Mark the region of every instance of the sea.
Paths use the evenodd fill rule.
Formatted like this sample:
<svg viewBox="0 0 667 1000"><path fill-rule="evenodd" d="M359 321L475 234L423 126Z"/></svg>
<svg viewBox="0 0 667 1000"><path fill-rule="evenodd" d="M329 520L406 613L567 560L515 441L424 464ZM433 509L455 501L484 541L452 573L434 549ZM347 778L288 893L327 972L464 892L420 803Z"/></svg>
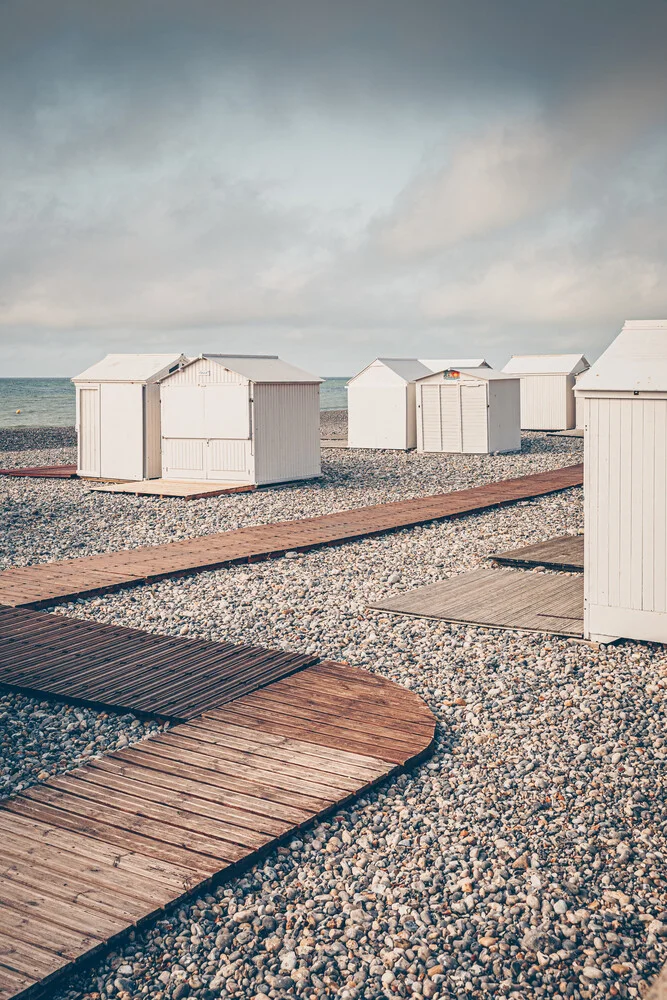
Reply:
<svg viewBox="0 0 667 1000"><path fill-rule="evenodd" d="M0 427L57 426L75 426L75 389L69 378L0 378ZM347 396L345 388L348 377L332 377L326 379L321 386L320 403L321 410L347 409Z"/></svg>

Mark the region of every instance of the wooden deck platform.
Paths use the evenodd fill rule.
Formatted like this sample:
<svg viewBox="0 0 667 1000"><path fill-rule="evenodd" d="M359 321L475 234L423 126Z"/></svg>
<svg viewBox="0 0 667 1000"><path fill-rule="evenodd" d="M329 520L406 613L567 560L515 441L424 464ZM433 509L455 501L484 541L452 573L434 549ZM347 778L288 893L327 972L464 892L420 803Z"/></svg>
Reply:
<svg viewBox="0 0 667 1000"><path fill-rule="evenodd" d="M133 928L155 918L193 892L233 876L303 826L400 768L427 755L434 736L435 719L418 696L384 679L344 665L323 662L168 731L24 791L0 805L0 1000L50 989L79 964L112 945Z"/></svg>
<svg viewBox="0 0 667 1000"><path fill-rule="evenodd" d="M0 574L0 604L11 606L42 607L77 596L110 591L127 585L216 568L237 562L252 561L283 555L288 550L301 551L384 533L401 528L457 516L582 485L583 466L572 466L459 491L365 507L316 517L247 527L232 531L187 539L157 546L131 549L101 555L8 569Z"/></svg>
<svg viewBox="0 0 667 1000"><path fill-rule="evenodd" d="M77 478L77 465L54 465L52 466L46 466L19 468L0 469L0 476L39 478Z"/></svg>
<svg viewBox="0 0 667 1000"><path fill-rule="evenodd" d="M93 705L133 710L174 720L187 720L314 663L317 657L261 647L157 635L138 630L24 609L0 608L0 683L29 692L41 692Z"/></svg>
<svg viewBox="0 0 667 1000"><path fill-rule="evenodd" d="M401 594L370 606L374 609L485 627L539 632L583 638L583 581L582 577L563 574L540 574L511 569L481 569Z"/></svg>
<svg viewBox="0 0 667 1000"><path fill-rule="evenodd" d="M111 482L92 486L91 490L95 492L107 492L137 495L155 496L163 498L178 498L190 500L229 494L249 492L253 491L257 488L252 484L243 484L230 482L192 481L182 481L162 479L153 479L149 480L117 483Z"/></svg>
<svg viewBox="0 0 667 1000"><path fill-rule="evenodd" d="M532 567L541 566L551 569L572 572L584 572L584 535L568 535L557 537L544 542L504 552L492 554L489 558L502 565L522 567Z"/></svg>

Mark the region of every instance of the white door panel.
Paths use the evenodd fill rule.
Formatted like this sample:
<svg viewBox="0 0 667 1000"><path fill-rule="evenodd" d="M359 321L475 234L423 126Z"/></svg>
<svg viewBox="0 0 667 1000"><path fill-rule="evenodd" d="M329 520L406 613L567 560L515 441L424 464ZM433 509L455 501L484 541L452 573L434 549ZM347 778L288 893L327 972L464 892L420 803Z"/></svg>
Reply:
<svg viewBox="0 0 667 1000"><path fill-rule="evenodd" d="M101 476L100 467L100 393L98 387L83 388L79 388L79 429L78 452L78 471L80 475L97 477Z"/></svg>
<svg viewBox="0 0 667 1000"><path fill-rule="evenodd" d="M192 439L205 437L204 416L204 389L194 385L186 385L180 386L163 384L161 388L161 396L162 400L161 413L162 435L167 438L177 438Z"/></svg>
<svg viewBox="0 0 667 1000"><path fill-rule="evenodd" d="M202 436L211 439L247 440L250 436L250 415L249 386L241 384L215 384L206 386L201 392L204 398L204 430Z"/></svg>
<svg viewBox="0 0 667 1000"><path fill-rule="evenodd" d="M143 386L131 383L102 383L101 388L101 417L100 421L101 463L101 477L133 480L143 480L144 426L143 403Z"/></svg>

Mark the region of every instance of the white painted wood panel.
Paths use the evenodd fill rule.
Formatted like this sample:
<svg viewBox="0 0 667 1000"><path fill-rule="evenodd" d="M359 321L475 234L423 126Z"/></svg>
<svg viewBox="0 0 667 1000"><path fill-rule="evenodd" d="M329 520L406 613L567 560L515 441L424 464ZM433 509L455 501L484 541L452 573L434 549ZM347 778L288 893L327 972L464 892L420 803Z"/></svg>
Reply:
<svg viewBox="0 0 667 1000"><path fill-rule="evenodd" d="M319 384L276 384L268 383L253 386L254 469L255 481L258 485L275 482L287 482L318 477L321 473Z"/></svg>
<svg viewBox="0 0 667 1000"><path fill-rule="evenodd" d="M204 394L200 387L190 384L175 384L171 379L161 386L161 414L162 436L166 438L181 438L186 439L205 438L204 401ZM179 377L183 372L179 372L177 376L171 378Z"/></svg>
<svg viewBox="0 0 667 1000"><path fill-rule="evenodd" d="M85 476L100 477L100 467L100 393L99 386L93 386L87 387L81 386L78 391L78 474Z"/></svg>
<svg viewBox="0 0 667 1000"><path fill-rule="evenodd" d="M409 442L407 431L408 418L407 413L408 385L394 376L395 381L390 384L381 384L353 383L348 388L348 446L354 448L404 450L415 445L415 441Z"/></svg>
<svg viewBox="0 0 667 1000"><path fill-rule="evenodd" d="M460 401L461 449L465 453L487 453L489 449L488 444L488 417L487 388L486 384L478 385L470 385L463 383L459 385Z"/></svg>
<svg viewBox="0 0 667 1000"><path fill-rule="evenodd" d="M584 401L585 443L585 560L586 634L590 637L619 636L665 641L664 623L667 610L667 400L661 398L590 395Z"/></svg>
<svg viewBox="0 0 667 1000"><path fill-rule="evenodd" d="M249 385L243 384L228 383L204 386L202 393L204 404L204 437L209 438L237 440L250 439L250 402Z"/></svg>
<svg viewBox="0 0 667 1000"><path fill-rule="evenodd" d="M101 454L100 475L105 478L114 478L132 480L140 480L144 478L144 425L143 386L136 383L101 383L100 395L100 448Z"/></svg>
<svg viewBox="0 0 667 1000"><path fill-rule="evenodd" d="M435 384L425 384L417 387L417 394L419 409L419 422L420 432L418 436L418 446L421 452L439 452L443 450L442 435L441 406L440 386Z"/></svg>

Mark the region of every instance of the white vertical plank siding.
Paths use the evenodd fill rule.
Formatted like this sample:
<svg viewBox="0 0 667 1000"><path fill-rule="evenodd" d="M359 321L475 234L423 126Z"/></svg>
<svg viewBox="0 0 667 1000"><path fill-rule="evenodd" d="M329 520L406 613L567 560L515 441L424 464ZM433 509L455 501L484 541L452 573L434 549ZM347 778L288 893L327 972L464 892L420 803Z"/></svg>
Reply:
<svg viewBox="0 0 667 1000"><path fill-rule="evenodd" d="M193 386L213 384L240 384L245 381L240 375L225 368L224 363L220 363L204 358L199 358L194 362L181 369L177 372L169 376L168 382L169 386L184 386L189 385Z"/></svg>
<svg viewBox="0 0 667 1000"><path fill-rule="evenodd" d="M439 385L440 396L441 450L447 452L459 453L463 451L462 409L460 388L459 384Z"/></svg>
<svg viewBox="0 0 667 1000"><path fill-rule="evenodd" d="M415 388L401 381L390 385L376 385L365 381L350 384L348 388L348 444L350 448L402 450L413 447L416 442L409 439L407 410L409 398L407 390Z"/></svg>
<svg viewBox="0 0 667 1000"><path fill-rule="evenodd" d="M82 387L78 391L78 411L79 415L78 432L78 472L82 475L96 477L100 476L100 395L99 386Z"/></svg>
<svg viewBox="0 0 667 1000"><path fill-rule="evenodd" d="M162 473L161 450L161 432L160 387L158 383L150 383L144 387L145 430L144 435L144 478L159 478Z"/></svg>
<svg viewBox="0 0 667 1000"><path fill-rule="evenodd" d="M419 404L419 424L418 445L419 451L430 452L442 451L442 429L440 397L440 386L433 384L419 385L417 389Z"/></svg>
<svg viewBox="0 0 667 1000"><path fill-rule="evenodd" d="M574 400L571 376L559 375L521 375L521 428L533 430L553 430L568 429L574 426Z"/></svg>
<svg viewBox="0 0 667 1000"><path fill-rule="evenodd" d="M471 385L461 384L459 388L461 407L461 444L463 453L485 453L489 452L487 389L486 384L480 385Z"/></svg>
<svg viewBox="0 0 667 1000"><path fill-rule="evenodd" d="M585 426L585 553L586 634L591 635L620 635L637 638L667 640L667 620L650 617L667 615L667 398L651 398L590 396L584 400Z"/></svg>
<svg viewBox="0 0 667 1000"><path fill-rule="evenodd" d="M258 485L318 477L321 473L320 436L319 384L306 383L282 384L263 383L253 385L253 421L255 480Z"/></svg>

